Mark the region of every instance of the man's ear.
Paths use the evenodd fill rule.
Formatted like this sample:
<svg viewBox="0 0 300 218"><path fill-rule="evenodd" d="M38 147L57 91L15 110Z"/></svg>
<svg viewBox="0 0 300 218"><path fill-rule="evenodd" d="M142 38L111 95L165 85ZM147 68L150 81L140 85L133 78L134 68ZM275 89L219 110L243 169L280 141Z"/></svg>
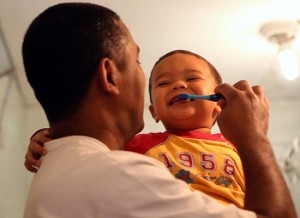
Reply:
<svg viewBox="0 0 300 218"><path fill-rule="evenodd" d="M149 110L152 116L156 123L158 123L160 120L156 113L154 108L152 104L149 106Z"/></svg>
<svg viewBox="0 0 300 218"><path fill-rule="evenodd" d="M110 94L117 95L119 94L119 87L118 87L120 79L120 73L114 61L108 58L104 58L100 60L97 73L101 87L105 92Z"/></svg>

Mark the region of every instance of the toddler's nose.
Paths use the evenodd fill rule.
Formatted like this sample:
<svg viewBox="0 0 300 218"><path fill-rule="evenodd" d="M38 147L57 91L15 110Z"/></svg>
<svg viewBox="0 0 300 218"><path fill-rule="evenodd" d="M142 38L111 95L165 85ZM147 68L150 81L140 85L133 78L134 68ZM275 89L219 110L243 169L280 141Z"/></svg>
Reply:
<svg viewBox="0 0 300 218"><path fill-rule="evenodd" d="M187 88L187 84L183 81L178 81L174 83L172 88L173 90L182 89L186 89Z"/></svg>

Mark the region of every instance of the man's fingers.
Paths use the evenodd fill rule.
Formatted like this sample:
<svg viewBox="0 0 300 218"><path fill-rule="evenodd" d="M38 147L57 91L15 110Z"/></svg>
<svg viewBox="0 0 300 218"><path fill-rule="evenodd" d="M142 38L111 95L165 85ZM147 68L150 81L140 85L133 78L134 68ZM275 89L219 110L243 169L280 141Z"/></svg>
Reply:
<svg viewBox="0 0 300 218"><path fill-rule="evenodd" d="M232 86L226 83L224 83L216 87L214 91L216 92L214 93L219 93L223 95L225 98L225 99L230 96L234 93L233 90L236 89Z"/></svg>
<svg viewBox="0 0 300 218"><path fill-rule="evenodd" d="M244 91L250 91L252 90L251 86L249 82L245 80L242 80L238 82L233 85L233 87L235 87L237 89Z"/></svg>
<svg viewBox="0 0 300 218"><path fill-rule="evenodd" d="M257 86L253 86L252 88L254 92L257 96L264 97L265 97L265 95L263 87L260 85L255 85Z"/></svg>
<svg viewBox="0 0 300 218"><path fill-rule="evenodd" d="M262 86L258 85L254 86L252 88L254 92L258 95L260 95L264 94L264 91Z"/></svg>
<svg viewBox="0 0 300 218"><path fill-rule="evenodd" d="M262 86L258 85L257 86L253 86L252 88L255 94L261 98L262 98L262 99L267 106L269 105L269 101L268 100L265 96L264 89Z"/></svg>
<svg viewBox="0 0 300 218"><path fill-rule="evenodd" d="M263 87L259 85L251 87L250 83L249 82L245 80L241 80L233 85L225 84L227 83L222 84L217 87L216 86L215 92L218 93L222 94L225 98L226 100L229 99L233 98L235 95L237 98L237 95L241 94L240 96L242 97L243 93L246 94L246 92L249 98L249 94L260 96L264 96L264 92Z"/></svg>

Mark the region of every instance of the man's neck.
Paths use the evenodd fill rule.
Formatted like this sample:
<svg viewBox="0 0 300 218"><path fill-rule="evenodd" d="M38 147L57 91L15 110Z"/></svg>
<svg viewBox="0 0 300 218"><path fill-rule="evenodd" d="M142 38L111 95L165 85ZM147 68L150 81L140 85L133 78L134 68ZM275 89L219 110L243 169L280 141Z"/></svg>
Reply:
<svg viewBox="0 0 300 218"><path fill-rule="evenodd" d="M50 128L50 138L55 139L73 135L79 135L91 137L96 139L104 143L109 149L114 150L124 150L125 141L122 137L122 135L118 133L116 129L110 129L107 127L103 127L99 126L95 127L96 126L91 123L85 122L80 122L64 121L56 124L52 124Z"/></svg>

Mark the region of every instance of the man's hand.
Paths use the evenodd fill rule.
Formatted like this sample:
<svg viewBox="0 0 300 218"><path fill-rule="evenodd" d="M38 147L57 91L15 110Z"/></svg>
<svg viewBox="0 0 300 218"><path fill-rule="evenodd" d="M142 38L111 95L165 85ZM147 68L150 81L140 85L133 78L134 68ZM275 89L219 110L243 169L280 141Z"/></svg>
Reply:
<svg viewBox="0 0 300 218"><path fill-rule="evenodd" d="M288 217L293 218L297 217L290 193L278 166L272 150L271 145L267 136L268 124L268 102L264 95L263 88L260 86L251 87L247 81L240 81L234 85L222 84L215 89L215 92L222 94L225 98L218 102L222 109L217 119L218 124L223 135L235 145L242 161L245 177L246 190L245 195L245 202L244 209L250 210L256 213L258 218L263 218L268 217L277 218Z"/></svg>
<svg viewBox="0 0 300 218"><path fill-rule="evenodd" d="M223 84L219 86L215 89L216 93L220 93L226 98L219 101L222 110L220 114L217 119L218 124L220 129L222 133L228 140L237 145L241 143L241 138L245 144L245 140L252 142L259 136L263 136L266 137L268 128L268 117L269 113L268 100L265 98L264 93L262 86L255 86L251 87L247 81L244 80L239 82L232 86L227 84Z"/></svg>

